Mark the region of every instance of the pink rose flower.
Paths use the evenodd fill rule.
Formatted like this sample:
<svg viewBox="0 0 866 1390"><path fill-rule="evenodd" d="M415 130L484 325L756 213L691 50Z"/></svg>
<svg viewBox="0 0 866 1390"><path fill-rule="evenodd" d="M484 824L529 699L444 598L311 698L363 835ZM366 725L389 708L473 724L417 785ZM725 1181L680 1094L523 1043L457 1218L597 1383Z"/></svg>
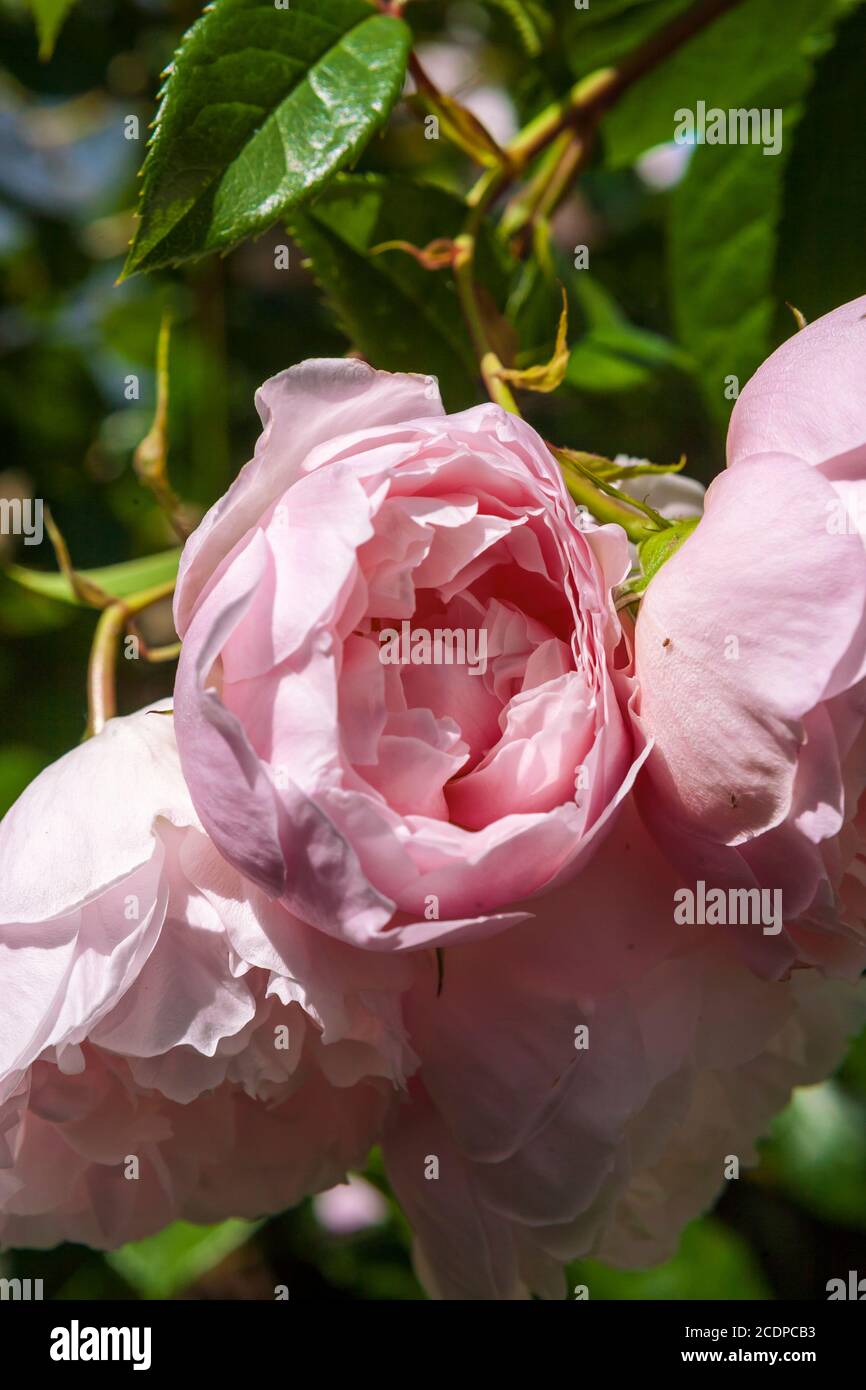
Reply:
<svg viewBox="0 0 866 1390"><path fill-rule="evenodd" d="M723 886L781 892L787 930L775 940L749 930L740 940L756 968L779 976L796 960L822 963L849 974L861 968L866 852L858 810L866 778L866 314L865 297L833 312L790 338L758 371L740 395L729 426L727 470L709 487L700 526L651 582L641 606L636 635L642 721L655 744L638 792L648 823L689 878Z"/></svg>
<svg viewBox="0 0 866 1390"><path fill-rule="evenodd" d="M389 1179L415 1233L415 1268L431 1296L450 1299L562 1298L564 1262L588 1256L626 1267L643 1268L674 1255L684 1225L707 1209L731 1176L730 1156L744 1169L758 1161L755 1145L794 1087L820 1081L842 1060L847 1042L866 1021L863 986L825 978L818 970L796 970L786 982L760 979L743 961L728 927L676 925L673 916L674 895L683 880L648 834L630 799L611 834L579 878L539 901L537 917L489 940L446 951L442 993L430 975L418 977L404 1000L404 1017L421 1066L409 1082L409 1096L391 1106L383 1148Z"/></svg>
<svg viewBox="0 0 866 1390"><path fill-rule="evenodd" d="M291 917L222 861L198 824L179 770L171 718L152 710L109 722L102 734L69 753L32 783L0 827L0 992L0 1243L40 1247L66 1239L108 1248L153 1232L176 1218L205 1222L275 1210L342 1179L348 1166L361 1163L378 1135L390 1095L417 1063L406 1042L398 1002L412 975L409 960L354 951Z"/></svg>
<svg viewBox="0 0 866 1390"><path fill-rule="evenodd" d="M647 750L630 711L635 691L630 654L610 594L629 568L625 537L617 526L581 531L557 466L536 432L492 404L447 417L432 379L376 372L358 361L310 361L267 382L256 397L264 428L253 459L202 523L184 550L176 598L176 620L184 641L174 699L182 768L201 821L226 859L306 921L358 945L391 950L488 936L523 919L530 909L513 906L570 878L586 863L632 784Z"/></svg>
<svg viewBox="0 0 866 1390"><path fill-rule="evenodd" d="M186 546L176 611L185 638L172 719L154 709L111 724L36 780L0 827L0 992L0 1241L33 1246L70 1238L105 1247L151 1232L178 1216L197 1221L266 1214L335 1184L380 1141L391 1181L416 1234L416 1269L433 1297L482 1299L562 1295L562 1263L583 1255L640 1267L672 1254L683 1225L713 1201L732 1155L742 1164L793 1087L825 1077L864 1018L863 990L848 981L866 962L855 806L862 786L863 538L826 524L831 500L849 517L859 504L855 399L829 349L840 404L822 453L816 426L799 456L768 453L761 431L788 376L748 427L756 453L739 451L711 490L699 529L650 584L637 632L645 683L639 715L630 646L611 597L629 562L619 528L581 529L552 459L532 429L491 405L445 418L431 384L349 362L304 364L267 384L259 398L265 429L254 459ZM785 880L786 901L807 907L780 935L675 921L683 862L727 883ZM401 662L406 621L410 656L417 632L460 631L476 663ZM342 1222L351 1188L329 1195L319 1208ZM730 670L718 643L736 635Z"/></svg>
<svg viewBox="0 0 866 1390"><path fill-rule="evenodd" d="M67 1238L106 1248L152 1233L176 1218L205 1222L265 1215L337 1182L381 1140L391 1180L415 1229L417 1269L432 1296L451 1298L561 1296L563 1260L589 1253L623 1264L645 1264L671 1253L683 1223L706 1206L723 1180L726 1155L754 1161L753 1141L795 1084L817 1080L835 1064L864 1011L854 987L799 970L787 983L758 980L717 930L676 928L670 911L676 877L629 804L585 872L539 900L535 920L447 952L441 990L427 952L381 953L344 944L303 923L228 867L201 830L180 776L170 717L144 710L109 726L36 779L2 824L0 850L4 903L0 928L0 1242L39 1247ZM323 1203L323 1220L345 1224L348 1188Z"/></svg>

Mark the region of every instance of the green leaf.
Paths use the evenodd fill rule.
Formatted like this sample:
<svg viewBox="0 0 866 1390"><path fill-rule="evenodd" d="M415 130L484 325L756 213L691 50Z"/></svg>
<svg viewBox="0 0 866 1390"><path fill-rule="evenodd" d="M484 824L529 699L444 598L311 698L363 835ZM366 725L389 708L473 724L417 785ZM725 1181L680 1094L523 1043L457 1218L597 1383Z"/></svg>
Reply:
<svg viewBox="0 0 866 1390"><path fill-rule="evenodd" d="M18 584L12 581L7 569L0 573L0 638L15 638L58 631L75 620L76 614L65 605L60 605L35 592L27 592Z"/></svg>
<svg viewBox="0 0 866 1390"><path fill-rule="evenodd" d="M631 323L602 285L584 270L572 275L569 286L585 317L585 333L572 349L566 374L566 383L581 391L603 394L627 391L644 385L660 373L672 371L689 372L693 364L684 352L665 338Z"/></svg>
<svg viewBox="0 0 866 1390"><path fill-rule="evenodd" d="M666 464L656 464L646 460L617 463L601 455L583 451L568 450L569 455L575 458L596 477L605 483L610 483L644 477L658 477L682 472L687 460L684 454L676 463Z"/></svg>
<svg viewBox="0 0 866 1390"><path fill-rule="evenodd" d="M685 359L674 346L656 335L632 325L617 329L594 329L572 349L566 376L568 384L580 390L596 394L616 393L635 389L647 383L660 371L675 367L682 368Z"/></svg>
<svg viewBox="0 0 866 1390"><path fill-rule="evenodd" d="M765 155L762 144L698 145L686 176L671 198L669 253L674 318L680 340L696 361L698 378L711 413L722 428L726 423L738 391L773 347L772 328L779 303L772 289L785 172L793 143L792 136L812 74L810 56L816 41L812 0L792 0L782 11L763 0L742 7L758 27L773 25L772 54L746 42L742 54L730 53L739 74L731 89L731 103L742 107L783 111L782 148L777 155ZM707 85L707 106L724 104ZM742 70L742 63L751 64L751 71Z"/></svg>
<svg viewBox="0 0 866 1390"><path fill-rule="evenodd" d="M576 9L572 0L560 0L563 43L571 71L576 78L581 78L598 69L618 63L690 5L695 0L604 0L600 3L590 3L586 9Z"/></svg>
<svg viewBox="0 0 866 1390"><path fill-rule="evenodd" d="M403 21L374 12L366 0L291 0L288 8L278 8L272 0L215 0L184 37L169 71L143 172L140 220L124 273L176 264L215 250L226 251L248 236L259 234L327 183L334 173L356 158L388 115L401 91L412 36Z"/></svg>
<svg viewBox="0 0 866 1390"><path fill-rule="evenodd" d="M260 1224L233 1219L214 1226L197 1226L184 1222L177 1222L155 1235L105 1254L106 1262L129 1283L143 1299L158 1300L169 1299L205 1274L248 1240Z"/></svg>
<svg viewBox="0 0 866 1390"><path fill-rule="evenodd" d="M422 249L436 238L457 236L465 223L466 211L462 201L441 189L402 178L342 175L308 208L293 216L290 229L312 261L314 273L330 300L349 339L374 366L388 370L417 372L437 376L447 407L457 410L480 400L474 351L462 318L452 278L448 272L426 270L411 256L395 248L370 256L371 249L400 239ZM504 297L504 274L487 237L480 238L477 255L478 278L483 288L498 302Z"/></svg>
<svg viewBox="0 0 866 1390"><path fill-rule="evenodd" d="M769 1183L797 1200L803 1207L830 1222L866 1231L866 1110L862 1098L852 1096L835 1080L820 1085L797 1090L789 1106L774 1120L770 1139L761 1146L761 1165L757 1180Z"/></svg>
<svg viewBox="0 0 866 1390"><path fill-rule="evenodd" d="M39 42L39 56L42 61L47 61L52 57L59 32L67 15L76 0L29 0L29 4L35 18Z"/></svg>
<svg viewBox="0 0 866 1390"><path fill-rule="evenodd" d="M166 583L176 576L181 550L177 548L110 566L80 572L81 576L95 584L113 597L120 598ZM32 570L18 565L11 565L5 570L6 576L29 591L51 599L78 606L86 606L74 593L65 576L61 573Z"/></svg>
<svg viewBox="0 0 866 1390"><path fill-rule="evenodd" d="M815 0L754 0L745 0L704 28L636 83L606 116L602 127L606 164L614 168L629 167L645 149L674 139L679 109L696 110L698 100L704 101L707 109L763 106L762 93L778 85L779 76L803 64L804 38L809 32L831 24L836 4L815 5ZM779 163L768 156L764 163Z"/></svg>
<svg viewBox="0 0 866 1390"><path fill-rule="evenodd" d="M429 90L422 85L419 89L418 100L421 108L437 116L443 135L478 164L491 168L504 163L505 157L500 147L484 126L472 112L453 97L443 92Z"/></svg>
<svg viewBox="0 0 866 1390"><path fill-rule="evenodd" d="M507 14L525 52L529 58L538 57L542 50L544 38L550 28L550 19L539 5L526 0L487 0L488 5Z"/></svg>
<svg viewBox="0 0 866 1390"><path fill-rule="evenodd" d="M559 320L564 286L569 307L573 307L574 296L569 296L568 286L571 275L571 264L552 238L549 222L544 218L537 220L532 233L532 252L523 260L512 264L511 277L506 306L507 319L516 335L518 347L518 363L536 362L549 355L553 345L552 325ZM496 230L499 246L507 244L508 234L503 235L504 218Z"/></svg>
<svg viewBox="0 0 866 1390"><path fill-rule="evenodd" d="M803 116L795 133L792 157L786 169L775 281L778 299L796 304L810 321L863 293L865 286L863 240L866 223L866 181L862 176L862 146L852 132L866 129L866 7L859 7L839 29L834 48L820 60Z"/></svg>
<svg viewBox="0 0 866 1390"><path fill-rule="evenodd" d="M576 270L559 249L544 240L535 246L535 255L521 266L515 276L508 303L508 318L516 329L520 344L519 365L546 359L552 350L550 326L557 311L561 289L565 285L576 329L565 377L566 385L585 393L602 396L636 389L671 371L689 373L693 367L688 355L668 339L631 323L609 292L597 278L584 269Z"/></svg>
<svg viewBox="0 0 866 1390"><path fill-rule="evenodd" d="M755 1254L741 1237L713 1218L705 1218L689 1225L684 1232L677 1254L671 1259L653 1268L640 1271L622 1271L589 1259L570 1265L567 1271L568 1297L573 1297L575 1285L587 1285L590 1299L643 1300L763 1300L772 1297Z"/></svg>

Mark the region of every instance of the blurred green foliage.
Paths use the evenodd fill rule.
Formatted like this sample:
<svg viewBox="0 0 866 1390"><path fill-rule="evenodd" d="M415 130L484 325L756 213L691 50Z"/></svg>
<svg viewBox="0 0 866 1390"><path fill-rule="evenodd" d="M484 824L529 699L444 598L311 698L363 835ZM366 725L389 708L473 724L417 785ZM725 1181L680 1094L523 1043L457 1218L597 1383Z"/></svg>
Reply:
<svg viewBox="0 0 866 1390"><path fill-rule="evenodd" d="M402 108L352 172L292 218L297 244L280 225L227 256L115 285L130 239L145 137L162 71L200 6L187 0L33 0L40 30L24 0L0 0L0 291L0 408L5 442L0 495L46 498L79 569L116 565L168 550L176 539L132 470L132 454L153 416L155 341L164 309L171 308L170 472L178 494L203 510L221 493L252 450L257 431L252 394L264 378L304 357L338 355L359 346L379 365L438 372L452 409L482 397L448 287L397 250L360 262L357 253L392 237L424 243L453 229L455 192L466 186L468 163ZM745 379L772 346L793 330L785 299L812 318L863 290L864 185L860 158L866 11L851 0L748 0L661 71L641 81L606 123L592 165L556 219L549 260L527 270L490 246L482 251L481 281L515 326L519 362L545 360L554 344L561 281L569 296L572 352L564 390L526 403L528 414L547 436L581 449L669 461L687 453L690 471L708 481L721 466L728 409L720 384L729 371ZM715 1213L687 1229L676 1257L653 1271L622 1273L587 1261L571 1267L567 1281L603 1298L822 1298L827 1279L847 1268L866 1269L866 1043L863 1038L836 1079L798 1095L772 1128L758 1172L730 1184ZM63 1298L271 1297L281 1283L297 1298L403 1299L423 1296L411 1271L405 1223L392 1204L385 1224L352 1236L329 1235L309 1204L259 1225L234 1222L203 1231L184 1224L107 1256L72 1246L0 1255L2 1273L44 1278L48 1295ZM620 59L687 0L596 0L582 13L568 0L424 0L406 12L417 37L463 95L479 91L505 134L587 72ZM79 741L86 717L84 678L94 614L19 587L0 574L0 687L5 733L0 749L0 809L4 811L41 767ZM653 177L641 157L670 135L671 112L699 97L710 103L785 106L784 157L736 146L711 163L699 147L679 183ZM120 706L128 710L171 692L172 668L126 662L121 673ZM0 561L54 572L47 541L37 551L0 536ZM591 276L574 269L574 247L591 247ZM275 249L288 243L289 269L277 269ZM140 121L139 139L126 139L130 115ZM437 188L413 193L409 178Z"/></svg>

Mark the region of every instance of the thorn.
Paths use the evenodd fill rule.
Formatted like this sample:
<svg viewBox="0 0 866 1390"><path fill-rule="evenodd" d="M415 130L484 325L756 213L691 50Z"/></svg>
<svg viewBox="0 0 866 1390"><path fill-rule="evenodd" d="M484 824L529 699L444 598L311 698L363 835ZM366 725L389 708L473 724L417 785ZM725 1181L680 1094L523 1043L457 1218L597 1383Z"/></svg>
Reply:
<svg viewBox="0 0 866 1390"><path fill-rule="evenodd" d="M796 322L798 331L800 331L808 326L808 321L800 310L790 302L786 300L786 305L791 312Z"/></svg>

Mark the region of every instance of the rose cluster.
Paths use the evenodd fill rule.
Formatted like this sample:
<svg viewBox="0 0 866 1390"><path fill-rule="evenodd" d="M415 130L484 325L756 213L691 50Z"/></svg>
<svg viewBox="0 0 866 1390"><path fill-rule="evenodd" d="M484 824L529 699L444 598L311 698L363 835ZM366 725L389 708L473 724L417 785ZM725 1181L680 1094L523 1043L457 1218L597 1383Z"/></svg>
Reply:
<svg viewBox="0 0 866 1390"><path fill-rule="evenodd" d="M563 1262L582 1255L638 1266L671 1254L683 1225L715 1198L731 1153L743 1162L793 1087L825 1077L866 1015L858 978L866 965L866 823L858 810L866 778L866 298L799 332L759 369L734 408L726 469L707 490L701 522L650 582L637 613L620 599L633 562L624 530L581 518L548 447L526 422L490 404L448 417L430 379L381 373L355 360L305 362L265 383L256 399L264 427L253 458L185 545L174 612L183 645L173 699L115 721L35 779L0 827L0 1244L41 1246L68 1239L110 1248L181 1218L201 1222L271 1213L338 1182L378 1144L416 1238L416 1268L431 1295L448 1298L561 1297ZM674 910L686 890L737 908L684 923ZM760 907L768 894L781 906L770 931Z"/></svg>

